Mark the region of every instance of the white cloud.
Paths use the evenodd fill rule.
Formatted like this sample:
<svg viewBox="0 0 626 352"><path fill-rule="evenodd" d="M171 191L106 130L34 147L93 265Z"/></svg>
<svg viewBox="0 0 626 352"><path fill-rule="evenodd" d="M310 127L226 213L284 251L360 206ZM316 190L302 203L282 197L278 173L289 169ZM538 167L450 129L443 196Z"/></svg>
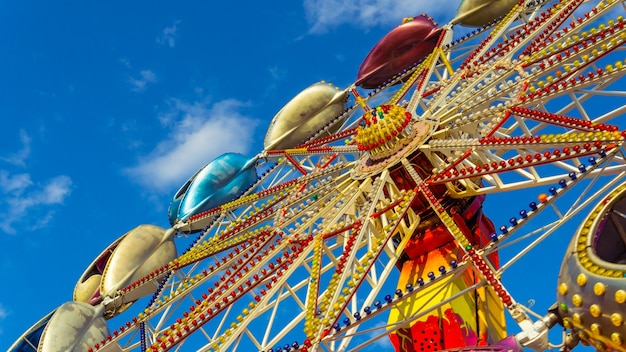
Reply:
<svg viewBox="0 0 626 352"><path fill-rule="evenodd" d="M167 138L158 144L152 152L141 158L137 165L125 170L131 177L141 184L155 191L174 191L180 186L200 168L220 155L227 152L235 152L246 154L249 150L253 141L254 131L258 121L243 115L239 111L245 104L233 99L221 101L211 105L205 102L198 102L190 103L175 99L170 99L171 110L159 117L161 123L171 131Z"/></svg>
<svg viewBox="0 0 626 352"><path fill-rule="evenodd" d="M50 208L51 206L61 204L71 192L72 186L72 180L67 176L63 175L54 177L42 185L32 183L30 175L26 174L11 175L5 170L0 170L0 190L2 194L0 218L0 228L4 233L15 234L16 232L15 225L21 223L25 217L29 217L28 225L25 228L29 230L34 230L43 227L51 220L54 213ZM46 215L40 216L42 211ZM34 223L32 219L37 219Z"/></svg>
<svg viewBox="0 0 626 352"><path fill-rule="evenodd" d="M171 26L165 27L162 31L160 35L157 39L157 43L161 44L162 45L166 45L172 48L175 46L175 43L177 35L177 26L180 22L180 20L176 20Z"/></svg>
<svg viewBox="0 0 626 352"><path fill-rule="evenodd" d="M6 169L0 169L0 231L11 234L15 234L17 225L22 229L31 230L45 226L52 218L54 213L52 206L62 204L65 199L71 192L72 182L68 176L63 175L54 177L46 181L40 182L35 182L30 174L26 172L17 173ZM25 131L21 130L20 136L23 146L20 150L6 157L1 157L0 160L8 164L21 167L26 167L25 162L30 154L31 139Z"/></svg>
<svg viewBox="0 0 626 352"><path fill-rule="evenodd" d="M7 156L1 156L0 159L1 160L14 165L24 167L26 159L30 156L30 147L31 139L28 135L24 130L20 130L19 134L20 140L23 146L20 150L14 153Z"/></svg>
<svg viewBox="0 0 626 352"><path fill-rule="evenodd" d="M460 2L459 0L418 1L412 0L304 0L303 4L307 20L310 25L309 33L323 33L332 28L345 24L349 24L364 29L382 25L400 25L402 18L413 17L419 14L426 13L442 23L453 17Z"/></svg>
<svg viewBox="0 0 626 352"><path fill-rule="evenodd" d="M20 194L23 190L32 185L32 182L30 178L30 175L25 173L13 175L9 174L6 170L0 170L0 189L4 194L11 193L15 193Z"/></svg>
<svg viewBox="0 0 626 352"><path fill-rule="evenodd" d="M143 70L139 72L139 77L130 77L129 82L131 85L131 90L135 92L140 92L144 90L148 84L158 82L158 78L154 72L150 70Z"/></svg>

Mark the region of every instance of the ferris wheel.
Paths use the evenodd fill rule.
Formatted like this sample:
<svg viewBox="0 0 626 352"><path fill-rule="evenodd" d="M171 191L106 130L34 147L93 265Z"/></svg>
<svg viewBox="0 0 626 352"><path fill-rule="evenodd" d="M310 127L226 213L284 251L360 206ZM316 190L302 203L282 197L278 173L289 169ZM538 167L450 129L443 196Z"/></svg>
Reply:
<svg viewBox="0 0 626 352"><path fill-rule="evenodd" d="M464 0L453 22L440 27L424 14L407 20L383 38L363 61L354 84L341 89L321 81L301 91L279 111L268 127L263 150L251 158L229 152L204 166L176 193L169 208L170 230L143 224L121 236L98 256L78 281L72 302L65 303L38 322L10 347L9 351L356 351L381 346L399 351L474 350L497 351L558 348L568 350L582 344L609 351L626 349L626 305L626 175L624 117L626 110L624 1L476 1ZM566 255L555 288L539 288L541 295L554 296L555 306L537 313L517 299L506 271L521 264L540 271L542 263L524 261L526 255L573 221L576 232L565 235L571 243L552 250ZM498 195L516 194L499 205L511 218L497 220L483 208ZM475 30L459 35L459 26L474 26ZM556 342L549 330L565 332Z"/></svg>

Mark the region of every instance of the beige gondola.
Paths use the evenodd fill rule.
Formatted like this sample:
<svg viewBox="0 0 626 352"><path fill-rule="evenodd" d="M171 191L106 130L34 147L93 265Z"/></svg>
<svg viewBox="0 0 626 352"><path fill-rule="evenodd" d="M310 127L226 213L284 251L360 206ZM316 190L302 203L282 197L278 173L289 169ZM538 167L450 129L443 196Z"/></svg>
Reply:
<svg viewBox="0 0 626 352"><path fill-rule="evenodd" d="M62 305L53 313L44 329L37 348L37 352L80 351L85 351L107 337L109 332L106 322L103 316L101 307L95 307L83 302L67 302ZM111 344L109 351L119 351L119 348L115 349L116 344Z"/></svg>
<svg viewBox="0 0 626 352"><path fill-rule="evenodd" d="M463 25L479 27L485 25L498 18L507 14L519 1L515 0L463 0L459 6L456 16L452 23L459 23Z"/></svg>
<svg viewBox="0 0 626 352"><path fill-rule="evenodd" d="M265 137L264 146L265 150L288 149L299 145L326 125L333 122L337 124L341 121L333 121L346 107L347 91L339 91L334 87L326 83L320 82L312 85L300 92L279 111L272 120Z"/></svg>
<svg viewBox="0 0 626 352"><path fill-rule="evenodd" d="M152 225L140 225L122 236L101 253L80 278L74 290L73 300L95 305L104 301L105 297L116 298L106 302L107 310L104 317L109 318L116 315L125 309L137 299L155 292L164 274L157 275L146 281L121 297L117 292L132 283L143 278L173 260L177 255L176 249L173 239L174 229L166 230L160 227Z"/></svg>

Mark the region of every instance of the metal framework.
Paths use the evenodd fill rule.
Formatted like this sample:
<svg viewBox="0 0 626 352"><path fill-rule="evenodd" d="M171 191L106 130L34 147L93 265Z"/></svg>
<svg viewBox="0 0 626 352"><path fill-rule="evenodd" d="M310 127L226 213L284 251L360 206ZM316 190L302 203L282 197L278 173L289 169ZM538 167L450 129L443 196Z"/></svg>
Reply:
<svg viewBox="0 0 626 352"><path fill-rule="evenodd" d="M176 225L180 243L188 243L188 249L172 262L103 300L104 310L112 311L140 298L135 294L142 285L155 285L154 276L165 275L152 299L137 301L131 309L110 321L111 336L93 346L92 351L287 350L360 351L447 302L431 302L398 323L387 323L388 312L413 296L435 297L461 273L471 271L480 279L472 286L449 297L450 301L480 287L499 285L498 297L521 327L509 327L528 346L535 349L538 336L546 333L530 327L537 317L512 297L501 275L550 236L626 178L623 129L626 97L624 50L624 1L548 1L521 1L506 17L455 39L455 27L448 25L440 45L429 56L370 92L354 86L345 89L353 94L350 107L336 118L342 128L328 137L331 124L294 149L261 151L258 156L265 173L242 197ZM498 193L523 190L546 193L538 204L529 196L530 208L512 218L485 246L470 246L453 213L433 195L435 187L445 187L447 195L459 199ZM410 287L396 289L397 271L405 246L425 216L413 207L418 198L428 200L428 206L451 232L466 255L435 273L425 273ZM381 165L368 166L366 154L357 147L355 136L365 108L381 104L402 105L425 130ZM507 249L516 252L498 269L485 264L489 254ZM402 170L416 186L406 187L392 177L392 170ZM416 164L415 155L421 155L431 169ZM199 235L184 235L192 228L203 228Z"/></svg>

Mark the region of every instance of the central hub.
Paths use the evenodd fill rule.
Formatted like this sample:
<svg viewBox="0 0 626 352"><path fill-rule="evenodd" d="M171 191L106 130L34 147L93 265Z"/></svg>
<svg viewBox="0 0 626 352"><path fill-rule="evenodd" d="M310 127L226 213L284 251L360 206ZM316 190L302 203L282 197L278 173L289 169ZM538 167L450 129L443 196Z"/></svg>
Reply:
<svg viewBox="0 0 626 352"><path fill-rule="evenodd" d="M368 152L371 160L380 160L388 157L394 154L410 142L414 136L415 132L410 123L412 118L412 114L399 105L381 105L373 109L369 110L364 114L357 130L356 140L359 150Z"/></svg>

